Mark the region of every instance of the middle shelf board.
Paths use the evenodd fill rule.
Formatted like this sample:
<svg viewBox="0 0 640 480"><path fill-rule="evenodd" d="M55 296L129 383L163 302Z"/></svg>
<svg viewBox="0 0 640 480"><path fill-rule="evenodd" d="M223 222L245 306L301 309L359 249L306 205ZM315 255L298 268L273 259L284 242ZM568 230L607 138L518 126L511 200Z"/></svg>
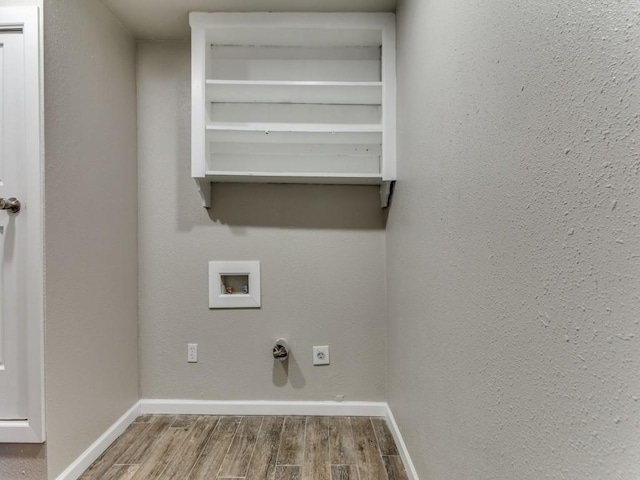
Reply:
<svg viewBox="0 0 640 480"><path fill-rule="evenodd" d="M326 104L359 105L382 105L382 82L335 82L313 81L255 81L215 80L211 79L206 81L206 97L208 102L221 103L303 103Z"/></svg>
<svg viewBox="0 0 640 480"><path fill-rule="evenodd" d="M270 132L293 132L324 133L334 134L343 133L382 133L382 126L379 124L317 124L295 123L251 123L218 122L206 124L206 131L233 131L256 132L262 132L266 134Z"/></svg>

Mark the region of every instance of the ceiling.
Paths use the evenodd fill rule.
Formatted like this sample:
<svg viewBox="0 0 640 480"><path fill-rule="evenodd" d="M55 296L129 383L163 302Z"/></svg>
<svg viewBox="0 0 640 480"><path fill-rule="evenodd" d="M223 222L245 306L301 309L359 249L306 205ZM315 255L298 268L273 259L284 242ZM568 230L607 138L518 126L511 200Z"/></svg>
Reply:
<svg viewBox="0 0 640 480"><path fill-rule="evenodd" d="M396 0L101 0L137 39L188 39L190 35L188 16L189 11L222 12L258 12L269 11L273 12L284 11L317 12L394 12L396 5Z"/></svg>

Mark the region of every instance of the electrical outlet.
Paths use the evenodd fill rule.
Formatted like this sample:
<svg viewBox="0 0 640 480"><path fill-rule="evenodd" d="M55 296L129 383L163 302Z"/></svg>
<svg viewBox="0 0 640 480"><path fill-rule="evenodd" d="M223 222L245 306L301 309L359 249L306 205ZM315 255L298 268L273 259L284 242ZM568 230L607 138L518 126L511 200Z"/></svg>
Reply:
<svg viewBox="0 0 640 480"><path fill-rule="evenodd" d="M197 344L195 343L189 343L188 346L188 352L187 359L188 363L197 363Z"/></svg>
<svg viewBox="0 0 640 480"><path fill-rule="evenodd" d="M329 346L313 346L313 365L326 365L330 364Z"/></svg>

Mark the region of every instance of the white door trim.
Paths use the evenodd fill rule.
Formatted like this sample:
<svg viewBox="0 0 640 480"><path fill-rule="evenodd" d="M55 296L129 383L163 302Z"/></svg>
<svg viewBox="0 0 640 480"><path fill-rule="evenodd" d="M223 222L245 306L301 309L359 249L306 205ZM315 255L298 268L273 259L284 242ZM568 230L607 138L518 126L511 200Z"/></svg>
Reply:
<svg viewBox="0 0 640 480"><path fill-rule="evenodd" d="M0 443L42 443L45 439L44 410L43 344L44 316L44 282L43 269L44 261L43 242L41 126L39 13L37 7L2 7L0 26L14 26L22 29L24 37L25 71L25 126L27 174L27 198L25 202L29 210L28 223L28 243L27 250L28 264L26 273L27 283L27 316L26 320L27 342L27 421L0 421Z"/></svg>

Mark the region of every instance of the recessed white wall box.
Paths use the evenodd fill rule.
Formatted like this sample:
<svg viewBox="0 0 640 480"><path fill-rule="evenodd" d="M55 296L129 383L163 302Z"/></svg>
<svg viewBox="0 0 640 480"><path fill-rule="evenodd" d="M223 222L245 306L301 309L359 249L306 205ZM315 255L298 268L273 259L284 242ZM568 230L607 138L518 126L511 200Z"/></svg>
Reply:
<svg viewBox="0 0 640 480"><path fill-rule="evenodd" d="M390 13L208 13L191 12L192 41L192 176L196 178L205 208L211 206L210 182L314 183L319 184L359 184L380 185L382 205L387 206L390 185L396 178L396 125L395 16Z"/></svg>
<svg viewBox="0 0 640 480"><path fill-rule="evenodd" d="M210 261L209 266L209 308L256 308L261 306L260 281L260 261Z"/></svg>

